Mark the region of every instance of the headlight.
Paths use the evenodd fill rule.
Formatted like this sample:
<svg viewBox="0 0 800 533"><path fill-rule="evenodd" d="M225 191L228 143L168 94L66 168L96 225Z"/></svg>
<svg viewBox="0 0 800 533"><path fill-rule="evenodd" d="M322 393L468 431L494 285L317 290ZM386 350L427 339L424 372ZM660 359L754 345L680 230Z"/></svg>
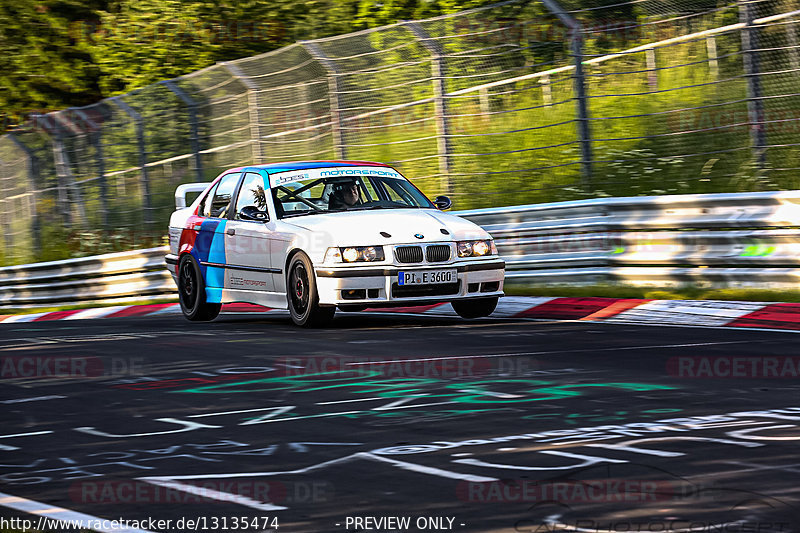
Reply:
<svg viewBox="0 0 800 533"><path fill-rule="evenodd" d="M383 261L385 257L382 246L367 246L363 247L355 247L329 248L325 255L325 262L344 262L348 263L357 262L364 262Z"/></svg>
<svg viewBox="0 0 800 533"><path fill-rule="evenodd" d="M496 253L496 249L492 240L480 240L476 241L459 241L457 244L457 252L459 257L474 257L490 255Z"/></svg>

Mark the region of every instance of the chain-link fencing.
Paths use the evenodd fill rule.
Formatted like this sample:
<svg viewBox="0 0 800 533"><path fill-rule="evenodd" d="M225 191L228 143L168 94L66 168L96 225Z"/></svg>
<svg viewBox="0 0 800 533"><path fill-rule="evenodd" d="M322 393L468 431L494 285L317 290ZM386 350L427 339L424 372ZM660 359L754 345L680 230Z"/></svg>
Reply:
<svg viewBox="0 0 800 533"><path fill-rule="evenodd" d="M261 55L220 64L92 105L36 116L24 127L0 138L0 263L8 265L159 245L171 210L176 185L209 180L233 166L292 160L325 159L373 160L391 163L430 195L449 194L457 210L595 197L800 189L800 46L798 40L799 0L513 0L469 11L296 44Z"/></svg>

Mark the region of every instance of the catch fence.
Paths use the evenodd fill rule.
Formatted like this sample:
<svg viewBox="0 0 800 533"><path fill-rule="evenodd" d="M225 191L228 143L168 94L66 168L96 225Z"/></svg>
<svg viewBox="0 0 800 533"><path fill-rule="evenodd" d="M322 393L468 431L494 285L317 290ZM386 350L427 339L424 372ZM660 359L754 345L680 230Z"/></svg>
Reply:
<svg viewBox="0 0 800 533"><path fill-rule="evenodd" d="M24 127L0 137L0 264L16 264L133 249L161 243L177 185L210 179L231 166L304 159L352 159L390 162L431 196L448 193L459 210L600 197L800 189L800 47L797 34L800 0L513 0L429 20L409 21L351 34L301 42L258 56L222 63L88 106L34 116Z"/></svg>

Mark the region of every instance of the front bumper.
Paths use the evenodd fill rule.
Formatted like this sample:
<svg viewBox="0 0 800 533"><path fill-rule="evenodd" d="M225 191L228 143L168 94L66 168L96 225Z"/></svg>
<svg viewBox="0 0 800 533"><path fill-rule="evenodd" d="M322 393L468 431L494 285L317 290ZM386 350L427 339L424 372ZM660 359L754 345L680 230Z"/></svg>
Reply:
<svg viewBox="0 0 800 533"><path fill-rule="evenodd" d="M400 266L377 266L355 265L343 267L316 267L315 271L320 305L350 305L364 307L418 303L431 303L468 298L496 296L503 296L505 262L495 257L489 259L461 261L452 263ZM399 287L398 283L399 272L433 271L455 269L457 273L457 282L446 284Z"/></svg>

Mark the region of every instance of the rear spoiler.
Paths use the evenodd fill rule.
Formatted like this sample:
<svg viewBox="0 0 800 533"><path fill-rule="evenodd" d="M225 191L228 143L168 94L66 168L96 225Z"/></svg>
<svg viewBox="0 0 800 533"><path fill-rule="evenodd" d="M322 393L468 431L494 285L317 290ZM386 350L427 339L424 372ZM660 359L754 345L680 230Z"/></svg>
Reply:
<svg viewBox="0 0 800 533"><path fill-rule="evenodd" d="M191 183L178 186L175 192L175 203L176 209L181 209L187 207L186 198L187 193L197 192L200 193L206 190L210 183Z"/></svg>

